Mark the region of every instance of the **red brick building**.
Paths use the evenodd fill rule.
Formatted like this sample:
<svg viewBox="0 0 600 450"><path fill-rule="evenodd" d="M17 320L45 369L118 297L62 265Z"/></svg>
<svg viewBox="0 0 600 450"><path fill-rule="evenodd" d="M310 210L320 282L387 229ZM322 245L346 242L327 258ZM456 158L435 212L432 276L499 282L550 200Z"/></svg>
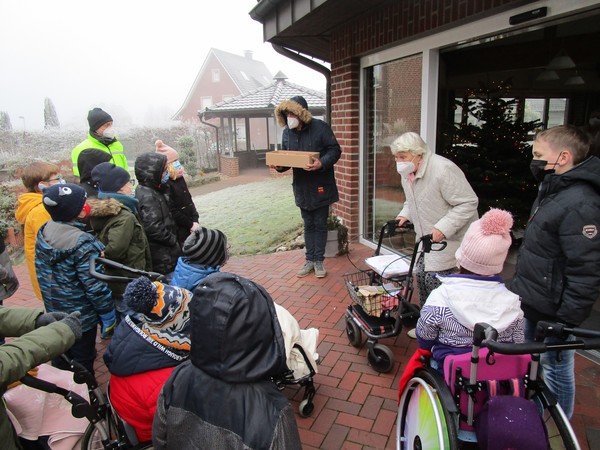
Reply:
<svg viewBox="0 0 600 450"><path fill-rule="evenodd" d="M198 112L213 105L270 84L274 78L263 62L254 60L251 51L246 51L244 56L237 55L213 48L209 52L198 73L182 106L172 119L184 121L199 121Z"/></svg>
<svg viewBox="0 0 600 450"><path fill-rule="evenodd" d="M584 125L590 112L600 107L600 55L597 51L600 40L600 2L596 0L563 1L556 0L262 0L249 12L252 18L262 23L265 41L286 49L293 59L316 58L331 64L330 90L331 125L343 149L343 155L336 168L341 200L334 206L355 239L360 236L368 245L383 221L395 217L404 199L388 144L403 131L416 131L422 135L432 150L439 151L447 144L444 140L448 128L459 122L466 112L456 108L456 100L470 96L475 89L485 85L488 90L505 82L506 94L519 102L514 114L537 118L544 127L565 123ZM556 65L554 60L561 55L568 55L569 61Z"/></svg>

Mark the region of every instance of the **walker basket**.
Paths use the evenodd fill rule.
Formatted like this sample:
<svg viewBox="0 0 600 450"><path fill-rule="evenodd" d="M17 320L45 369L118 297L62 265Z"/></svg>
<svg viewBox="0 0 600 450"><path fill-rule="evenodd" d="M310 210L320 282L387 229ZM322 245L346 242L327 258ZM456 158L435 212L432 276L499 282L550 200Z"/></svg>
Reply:
<svg viewBox="0 0 600 450"><path fill-rule="evenodd" d="M398 304L398 299L397 295L401 287L399 283L382 277L374 271L370 270L343 275L348 292L353 301L362 307L365 312L369 315L379 317L383 311L396 308Z"/></svg>

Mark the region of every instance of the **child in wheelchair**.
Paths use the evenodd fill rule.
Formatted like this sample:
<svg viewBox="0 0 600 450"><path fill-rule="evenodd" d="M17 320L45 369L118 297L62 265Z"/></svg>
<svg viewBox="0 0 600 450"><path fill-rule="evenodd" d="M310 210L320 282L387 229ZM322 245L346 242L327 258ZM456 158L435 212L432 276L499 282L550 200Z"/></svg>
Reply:
<svg viewBox="0 0 600 450"><path fill-rule="evenodd" d="M114 408L122 419L134 428L138 441L146 442L152 439L152 424L158 395L164 383L176 366L189 359L190 343L190 315L189 304L192 300L192 293L185 289L157 282L151 282L147 277L140 277L127 285L123 297L126 314L117 327L103 358L111 374L110 382L110 400Z"/></svg>
<svg viewBox="0 0 600 450"><path fill-rule="evenodd" d="M485 322L494 327L499 333L498 341L518 343L524 341L524 322L519 297L508 290L499 276L511 244L510 230L513 223L512 216L506 211L498 209L491 209L478 220L471 224L456 254L456 258L460 269L460 273L439 277L442 284L431 293L421 310L416 330L419 347L432 352L432 365L443 373L444 360L447 355L469 353L473 342L473 330L476 323Z"/></svg>

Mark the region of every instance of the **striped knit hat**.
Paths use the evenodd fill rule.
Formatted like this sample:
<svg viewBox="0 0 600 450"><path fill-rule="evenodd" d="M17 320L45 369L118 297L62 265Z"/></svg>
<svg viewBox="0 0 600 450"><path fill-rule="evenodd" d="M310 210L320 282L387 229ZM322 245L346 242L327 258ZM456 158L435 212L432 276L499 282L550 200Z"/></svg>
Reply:
<svg viewBox="0 0 600 450"><path fill-rule="evenodd" d="M157 281L153 282L143 276L128 284L123 295L123 299L131 314L136 320L137 325L148 337L161 343L167 347L178 350L189 351L190 347L190 318L189 303L194 295L186 289L161 283Z"/></svg>
<svg viewBox="0 0 600 450"><path fill-rule="evenodd" d="M208 229L204 227L200 227L189 235L183 245L183 254L193 263L215 268L222 265L227 261L228 257L227 239L225 235L222 231Z"/></svg>

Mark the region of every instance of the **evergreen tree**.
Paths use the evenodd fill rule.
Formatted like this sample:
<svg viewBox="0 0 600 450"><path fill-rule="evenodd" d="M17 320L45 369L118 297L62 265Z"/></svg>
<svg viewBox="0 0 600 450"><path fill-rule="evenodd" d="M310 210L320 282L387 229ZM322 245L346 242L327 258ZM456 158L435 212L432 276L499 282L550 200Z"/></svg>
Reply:
<svg viewBox="0 0 600 450"><path fill-rule="evenodd" d="M177 142L179 157L181 163L184 167L189 175L196 175L198 167L197 166L197 159L196 155L194 151L194 140L192 136L187 135L179 138Z"/></svg>
<svg viewBox="0 0 600 450"><path fill-rule="evenodd" d="M0 131L8 131L12 130L12 126L9 114L8 113L4 111L0 111Z"/></svg>
<svg viewBox="0 0 600 450"><path fill-rule="evenodd" d="M44 98L44 124L45 122L44 129L55 128L59 128L60 125L55 108L50 98Z"/></svg>
<svg viewBox="0 0 600 450"><path fill-rule="evenodd" d="M445 142L451 143L444 150L444 154L460 166L479 198L479 214L481 215L492 207L505 209L513 214L516 226L524 226L529 216L531 206L537 193L537 186L529 170L532 144L527 140L540 125L539 121L524 122L519 111L522 106L518 99L508 97L508 87L504 82L491 88L481 87L480 89L467 92L464 99L456 101L456 106L462 108L462 120L452 127L450 139Z"/></svg>

